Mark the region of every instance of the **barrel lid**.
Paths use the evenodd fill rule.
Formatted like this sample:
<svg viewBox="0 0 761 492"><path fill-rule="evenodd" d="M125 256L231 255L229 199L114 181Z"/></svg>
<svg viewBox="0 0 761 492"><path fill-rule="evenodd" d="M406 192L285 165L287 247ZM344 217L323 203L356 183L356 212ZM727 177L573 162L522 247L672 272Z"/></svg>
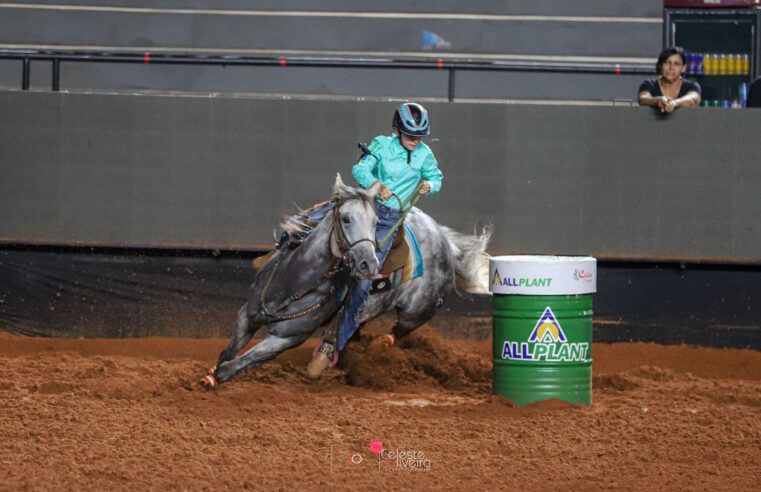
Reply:
<svg viewBox="0 0 761 492"><path fill-rule="evenodd" d="M490 291L496 294L543 295L564 295L587 294L596 292L596 259L588 256L565 256L511 255L492 257L490 261Z"/></svg>

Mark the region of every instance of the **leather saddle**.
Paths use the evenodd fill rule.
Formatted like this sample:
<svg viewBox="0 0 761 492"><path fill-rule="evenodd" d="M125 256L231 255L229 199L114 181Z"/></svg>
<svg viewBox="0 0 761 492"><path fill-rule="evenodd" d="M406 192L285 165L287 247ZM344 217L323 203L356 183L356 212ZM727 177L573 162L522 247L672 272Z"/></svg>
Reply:
<svg viewBox="0 0 761 492"><path fill-rule="evenodd" d="M389 252L385 260L380 269L380 273L387 274L392 273L405 265L408 260L410 252L409 247L405 238L405 228L403 223L398 227L396 235Z"/></svg>

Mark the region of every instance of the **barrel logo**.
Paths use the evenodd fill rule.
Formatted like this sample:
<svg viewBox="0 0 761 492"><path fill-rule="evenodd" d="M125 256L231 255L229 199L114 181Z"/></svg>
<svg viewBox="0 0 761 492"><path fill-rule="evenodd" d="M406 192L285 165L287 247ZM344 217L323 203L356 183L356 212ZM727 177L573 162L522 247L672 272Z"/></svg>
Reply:
<svg viewBox="0 0 761 492"><path fill-rule="evenodd" d="M512 287L524 287L528 288L537 287L551 287L552 281L552 277L544 278L527 278L505 277L500 276L498 269L496 269L492 278L492 285Z"/></svg>
<svg viewBox="0 0 761 492"><path fill-rule="evenodd" d="M537 321L526 342L504 340L502 358L512 360L541 361L541 360L562 362L577 361L586 361L589 348L589 343L569 343L560 323L549 306L548 306Z"/></svg>
<svg viewBox="0 0 761 492"><path fill-rule="evenodd" d="M556 318L549 305L537 322L527 342L537 342L548 343L567 342L567 339L563 330Z"/></svg>

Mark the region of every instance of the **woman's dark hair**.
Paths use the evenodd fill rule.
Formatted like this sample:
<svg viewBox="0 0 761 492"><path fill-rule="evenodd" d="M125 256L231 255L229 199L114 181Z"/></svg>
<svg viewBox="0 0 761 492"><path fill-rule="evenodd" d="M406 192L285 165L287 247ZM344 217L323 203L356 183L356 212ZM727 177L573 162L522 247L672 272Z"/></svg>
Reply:
<svg viewBox="0 0 761 492"><path fill-rule="evenodd" d="M657 74L661 75L662 66L668 59L670 57L674 55L679 55L682 60L683 64L686 64L686 59L684 51L681 47L674 46L676 47L669 47L663 50L660 54L657 61L656 68Z"/></svg>

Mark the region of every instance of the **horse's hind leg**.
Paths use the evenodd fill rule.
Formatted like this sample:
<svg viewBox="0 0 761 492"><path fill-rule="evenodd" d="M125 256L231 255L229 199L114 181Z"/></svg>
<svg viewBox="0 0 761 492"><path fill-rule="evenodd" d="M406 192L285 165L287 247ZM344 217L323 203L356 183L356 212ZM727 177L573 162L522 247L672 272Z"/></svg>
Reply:
<svg viewBox="0 0 761 492"><path fill-rule="evenodd" d="M252 326L251 319L248 314L248 304L246 303L238 312L235 330L232 339L225 349L221 353L217 363L217 367L226 362L234 359L239 351L248 344L259 326Z"/></svg>
<svg viewBox="0 0 761 492"><path fill-rule="evenodd" d="M393 338L384 340L388 344L394 343L394 341L404 337L431 319L432 319L435 313L435 302L429 302L415 310L410 310L402 308L398 312L396 324L392 328Z"/></svg>
<svg viewBox="0 0 761 492"><path fill-rule="evenodd" d="M254 368L269 360L274 358L285 350L303 343L308 338L309 333L280 338L274 335L267 335L264 339L241 356L229 361L223 363L219 365L214 375L218 382L223 382L230 379L243 370Z"/></svg>

